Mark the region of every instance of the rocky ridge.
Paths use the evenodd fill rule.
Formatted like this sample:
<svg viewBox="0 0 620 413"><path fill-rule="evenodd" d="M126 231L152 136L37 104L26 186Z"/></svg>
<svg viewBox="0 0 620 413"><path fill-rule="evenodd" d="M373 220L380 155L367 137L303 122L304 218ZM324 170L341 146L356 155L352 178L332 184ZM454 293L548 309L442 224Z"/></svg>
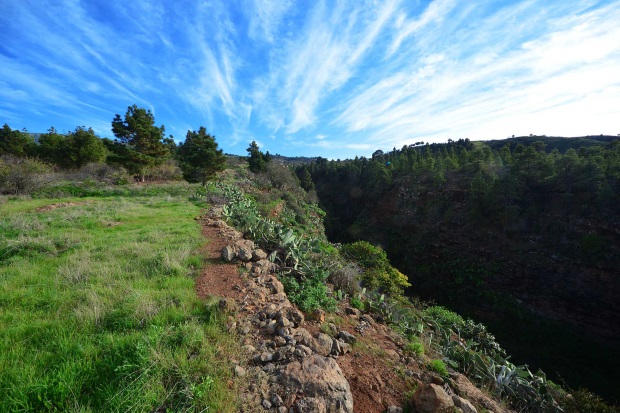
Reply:
<svg viewBox="0 0 620 413"><path fill-rule="evenodd" d="M227 268L225 272L221 263L211 272L208 267L198 283L203 285L202 295L214 295L220 297L220 307L229 312L229 331L237 333L243 345L244 359L231 361L234 374L247 385L241 392L242 411L271 411L281 413L323 412L327 413L374 412L402 412L402 405L409 403L420 413L451 412L478 412L476 406L484 408L488 412L500 413L509 411L476 388L464 375L453 374L449 384L438 376L425 370L420 362L402 352L403 341L386 326L356 309L344 306L332 317L319 310L306 316L289 301L277 276L278 266L267 259L267 254L220 219L217 209L212 209L209 214L200 218L214 250L223 244L219 252ZM406 394L407 390L418 388L413 396ZM232 279L231 268L235 269L237 280ZM211 258L215 259L216 252L212 251ZM239 275L238 265L243 269Z"/></svg>

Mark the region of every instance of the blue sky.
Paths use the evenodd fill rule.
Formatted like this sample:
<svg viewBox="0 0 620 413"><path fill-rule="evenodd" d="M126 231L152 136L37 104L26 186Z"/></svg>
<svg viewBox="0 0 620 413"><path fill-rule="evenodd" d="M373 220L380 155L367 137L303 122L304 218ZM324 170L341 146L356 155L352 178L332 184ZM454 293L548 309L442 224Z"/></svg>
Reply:
<svg viewBox="0 0 620 413"><path fill-rule="evenodd" d="M153 110L157 124L181 141L188 130L205 126L227 153L242 154L253 139L265 150L291 156L302 155L344 159L417 142L443 142L449 138L494 139L533 134L570 136L620 133L620 1L566 0L495 1L491 0L380 0L311 0L133 1L101 0L1 0L0 5L0 124L8 123L12 128L44 133L51 125L64 132L81 125L92 127L101 137L113 137L109 124L116 113L123 114L132 103Z"/></svg>

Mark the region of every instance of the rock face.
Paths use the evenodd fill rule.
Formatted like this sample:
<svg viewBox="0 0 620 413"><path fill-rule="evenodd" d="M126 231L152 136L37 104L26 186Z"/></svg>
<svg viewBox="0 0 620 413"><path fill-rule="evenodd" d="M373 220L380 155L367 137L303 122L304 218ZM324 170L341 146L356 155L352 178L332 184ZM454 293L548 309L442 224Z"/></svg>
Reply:
<svg viewBox="0 0 620 413"><path fill-rule="evenodd" d="M435 384L425 384L418 387L418 388L413 397L414 404L418 413L453 413L455 407L452 398L444 391L442 387Z"/></svg>
<svg viewBox="0 0 620 413"><path fill-rule="evenodd" d="M280 370L280 381L283 386L294 391L302 390L306 397L297 402L297 411L310 412L343 413L353 413L353 400L349 385L340 368L334 359L314 354L299 361L289 363ZM314 407L309 409L310 404ZM306 400L310 398L314 400Z"/></svg>

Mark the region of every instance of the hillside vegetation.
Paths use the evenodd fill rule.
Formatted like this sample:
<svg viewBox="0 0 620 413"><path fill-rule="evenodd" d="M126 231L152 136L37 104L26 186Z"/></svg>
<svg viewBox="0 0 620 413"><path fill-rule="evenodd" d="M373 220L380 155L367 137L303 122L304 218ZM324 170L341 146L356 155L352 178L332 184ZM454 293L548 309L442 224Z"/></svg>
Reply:
<svg viewBox="0 0 620 413"><path fill-rule="evenodd" d="M506 346L521 361L542 367L556 378L561 377L576 385L589 385L614 399L620 383L609 379L608 371L620 368L620 310L618 306L620 255L620 140L612 137L573 140L556 138L528 137L486 143L461 140L445 144L413 145L386 153L378 151L371 157L339 162L322 159L311 165L298 167L296 172L305 188L318 194L321 206L327 213L325 222L329 239L335 242L349 242L362 239L383 247L396 267L407 274L412 285L409 294L431 299L488 323Z"/></svg>

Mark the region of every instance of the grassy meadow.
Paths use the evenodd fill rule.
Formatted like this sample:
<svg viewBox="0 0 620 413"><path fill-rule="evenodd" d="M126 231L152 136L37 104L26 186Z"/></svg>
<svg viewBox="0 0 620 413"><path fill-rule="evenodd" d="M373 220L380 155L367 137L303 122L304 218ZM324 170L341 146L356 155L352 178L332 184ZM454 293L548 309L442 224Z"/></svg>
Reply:
<svg viewBox="0 0 620 413"><path fill-rule="evenodd" d="M201 209L188 200L192 188L180 184L121 194L100 192L98 196L55 199L0 198L0 412L45 411L102 412L190 411L236 412L234 389L230 389L231 374L223 356L235 351L236 343L225 331L224 322L215 305L195 298L194 278L205 263L198 251L205 241L194 218ZM58 202L66 205L53 209L38 209Z"/></svg>

